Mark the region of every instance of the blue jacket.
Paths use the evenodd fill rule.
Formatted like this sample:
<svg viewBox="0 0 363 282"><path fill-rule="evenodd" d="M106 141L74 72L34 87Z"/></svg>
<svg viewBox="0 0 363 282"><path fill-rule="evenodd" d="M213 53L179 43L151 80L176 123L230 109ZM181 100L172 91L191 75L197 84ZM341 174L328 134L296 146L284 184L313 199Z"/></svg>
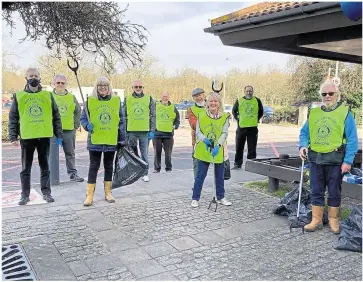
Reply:
<svg viewBox="0 0 363 282"><path fill-rule="evenodd" d="M345 154L344 159L344 163L352 165L355 157L355 154L358 150L358 142L357 129L355 121L353 116L350 110L345 121L344 135L347 141ZM309 148L308 147L310 143L310 138L308 120L301 129L299 139L299 150L303 147Z"/></svg>
<svg viewBox="0 0 363 282"><path fill-rule="evenodd" d="M103 151L101 152L117 151L117 145L95 145L91 143L91 135L92 134L88 133L87 145L87 149L91 151ZM121 103L120 112L119 132L118 137L118 143L125 142L126 140L126 133L124 107L123 103ZM87 102L86 102L83 109L80 119L81 124L84 129L84 130L88 131L87 128L88 122L86 114L86 111L88 111Z"/></svg>

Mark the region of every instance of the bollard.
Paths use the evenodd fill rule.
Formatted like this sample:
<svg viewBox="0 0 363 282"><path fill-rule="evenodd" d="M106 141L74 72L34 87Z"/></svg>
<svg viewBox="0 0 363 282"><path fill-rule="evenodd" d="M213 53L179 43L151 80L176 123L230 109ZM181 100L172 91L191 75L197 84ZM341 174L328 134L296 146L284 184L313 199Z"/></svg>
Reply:
<svg viewBox="0 0 363 282"><path fill-rule="evenodd" d="M58 185L60 184L59 177L59 148L57 144L57 139L54 135L54 137L50 138L50 148L49 159L50 179L50 185Z"/></svg>

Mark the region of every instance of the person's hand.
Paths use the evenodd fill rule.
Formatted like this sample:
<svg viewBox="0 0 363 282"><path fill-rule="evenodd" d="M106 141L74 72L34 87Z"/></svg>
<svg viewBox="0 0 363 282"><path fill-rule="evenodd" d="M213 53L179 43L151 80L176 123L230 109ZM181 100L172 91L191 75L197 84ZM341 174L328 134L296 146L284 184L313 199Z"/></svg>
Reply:
<svg viewBox="0 0 363 282"><path fill-rule="evenodd" d="M11 144L15 146L16 147L20 146L19 145L19 141L18 140L14 140L10 142L12 143Z"/></svg>
<svg viewBox="0 0 363 282"><path fill-rule="evenodd" d="M212 154L212 156L213 158L218 155L219 151L219 146L218 145L214 147L211 152Z"/></svg>
<svg viewBox="0 0 363 282"><path fill-rule="evenodd" d="M307 158L307 148L305 147L301 147L300 151L299 152L299 153L301 160L306 160Z"/></svg>
<svg viewBox="0 0 363 282"><path fill-rule="evenodd" d="M152 140L154 137L154 132L150 131L148 134L148 140Z"/></svg>
<svg viewBox="0 0 363 282"><path fill-rule="evenodd" d="M351 165L346 163L343 163L341 167L341 171L343 175L344 174L349 173L351 169Z"/></svg>
<svg viewBox="0 0 363 282"><path fill-rule="evenodd" d="M88 131L91 133L93 133L93 131L94 127L92 123L88 123L87 128L86 126L87 130Z"/></svg>
<svg viewBox="0 0 363 282"><path fill-rule="evenodd" d="M209 139L207 138L206 137L203 141L206 145L206 150L208 151L211 145L211 143Z"/></svg>
<svg viewBox="0 0 363 282"><path fill-rule="evenodd" d="M58 138L57 140L57 144L59 147L63 147L62 146L63 139L62 138Z"/></svg>

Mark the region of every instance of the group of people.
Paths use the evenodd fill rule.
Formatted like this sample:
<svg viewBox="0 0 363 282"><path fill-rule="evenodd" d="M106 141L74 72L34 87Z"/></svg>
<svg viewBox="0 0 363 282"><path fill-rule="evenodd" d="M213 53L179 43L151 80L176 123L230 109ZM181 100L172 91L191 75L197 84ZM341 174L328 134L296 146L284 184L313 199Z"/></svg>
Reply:
<svg viewBox="0 0 363 282"><path fill-rule="evenodd" d="M81 125L88 133L87 146L90 161L87 182L85 206L92 205L98 172L103 154L104 172L104 189L106 202L115 202L112 193L113 166L115 154L119 146L129 145L138 156L148 164L148 148L151 139L154 147L154 173L160 173L162 148L165 153L165 172L173 171L171 158L174 141L174 131L180 126L180 115L174 104L170 102L168 91L163 93L157 102L149 95L145 94L142 82L138 79L132 83L133 92L122 101L113 91L109 81L106 77L98 77L92 93L84 104L82 112L75 96L67 90L67 78L63 75L55 75L53 83L55 89L51 92L42 89L40 75L37 69L31 68L26 71L26 85L24 90L15 94L9 116L9 139L16 146L21 145L22 170L20 174L22 191L19 205L26 205L30 200L30 176L34 152L36 148L41 172L41 190L45 201L53 202L50 185L48 158L51 138L56 139L57 144L63 147L66 159L67 170L70 180L80 182L85 180L78 175L75 163L75 145L76 129ZM309 158L310 166L311 194L313 205L311 223L305 226L305 231L314 231L322 228L322 216L325 203L325 187L328 186L329 223L331 230L335 233L339 233L338 213L341 202L341 187L343 174L349 172L358 148L357 128L349 107L340 101L340 93L337 86L329 81L323 84L320 90L323 106L311 110L307 121L301 130L299 147L301 159ZM225 197L224 180L224 161L228 158L227 141L230 118L229 113L225 113L221 96L214 91L207 95L202 88L197 88L192 91L192 97L195 103L187 112L192 134L192 153L194 177L194 185L191 206L198 207L203 184L210 164L213 164L217 202L223 205L232 205ZM258 124L263 115L263 106L261 100L254 96L254 87L249 85L244 88L244 96L236 100L232 113L238 125L236 132L236 150L233 170L241 169L243 162L243 154L246 141L248 150L247 159L255 159L258 136ZM150 181L147 173L141 178L146 182Z"/></svg>

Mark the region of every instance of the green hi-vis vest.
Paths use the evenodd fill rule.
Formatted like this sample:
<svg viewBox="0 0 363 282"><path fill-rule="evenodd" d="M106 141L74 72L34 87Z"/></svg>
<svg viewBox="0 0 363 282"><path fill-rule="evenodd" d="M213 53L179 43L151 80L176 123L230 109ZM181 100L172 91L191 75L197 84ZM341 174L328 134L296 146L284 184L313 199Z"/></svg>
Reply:
<svg viewBox="0 0 363 282"><path fill-rule="evenodd" d="M150 95L145 95L140 98L135 98L131 95L126 98L127 116L127 131L149 131L150 129L149 120L150 122L150 108L149 110L150 102Z"/></svg>
<svg viewBox="0 0 363 282"><path fill-rule="evenodd" d="M238 111L239 109L239 126L240 128L251 127L257 127L258 125L258 103L256 97L251 97L253 98L249 100L244 98L240 98L238 101L239 105Z"/></svg>
<svg viewBox="0 0 363 282"><path fill-rule="evenodd" d="M73 130L74 128L74 113L76 105L75 106L74 97L71 93L69 93L65 95L58 95L55 93L53 93L53 96L56 102L61 117L62 129L65 130Z"/></svg>
<svg viewBox="0 0 363 282"><path fill-rule="evenodd" d="M117 145L118 139L119 124L120 118L119 114L120 110L120 98L117 96L113 96L109 101L100 100L95 97L89 97L87 104L90 116L90 121L94 127L93 132L91 135L91 143L95 145Z"/></svg>
<svg viewBox="0 0 363 282"><path fill-rule="evenodd" d="M349 107L345 105L341 105L332 111L327 112L323 111L320 107L312 109L310 113L308 121L310 136L310 146L313 151L320 153L328 153L333 151L341 146L344 142L343 140L345 124L345 120L347 116L349 111Z"/></svg>
<svg viewBox="0 0 363 282"><path fill-rule="evenodd" d="M18 104L18 108L20 120L20 137L24 139L49 138L53 136L53 122L52 105L51 94L47 91L42 91L35 93L28 93L24 91L19 91L21 92L16 93L16 97Z"/></svg>
<svg viewBox="0 0 363 282"><path fill-rule="evenodd" d="M209 139L213 141L215 146L217 146L217 142L223 131L223 127L229 117L229 113L225 113L218 119L213 119L208 116L206 112L204 112L199 114L198 119L200 129L204 136ZM207 150L204 142L200 140L197 143L194 154L194 156L196 159L211 163L213 159L210 150ZM219 149L219 153L215 156L214 161L216 163L223 163L224 159L224 151L223 146Z"/></svg>
<svg viewBox="0 0 363 282"><path fill-rule="evenodd" d="M172 132L173 130L173 124L176 117L176 114L174 110L174 106L173 104L167 105L163 105L160 101L156 102L156 128L158 131L165 132Z"/></svg>
<svg viewBox="0 0 363 282"><path fill-rule="evenodd" d="M199 107L195 105L194 104L191 108L192 113L197 117L198 117L198 114L202 112L205 112L205 108L203 107Z"/></svg>

